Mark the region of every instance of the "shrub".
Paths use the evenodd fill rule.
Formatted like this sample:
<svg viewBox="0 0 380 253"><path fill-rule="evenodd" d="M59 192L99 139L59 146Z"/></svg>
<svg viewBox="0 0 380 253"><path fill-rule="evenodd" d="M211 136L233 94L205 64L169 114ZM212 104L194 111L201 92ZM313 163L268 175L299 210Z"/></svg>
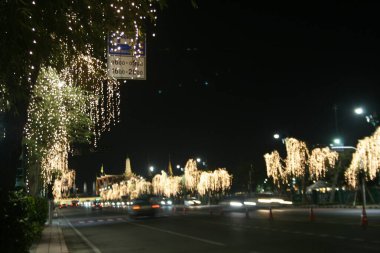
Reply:
<svg viewBox="0 0 380 253"><path fill-rule="evenodd" d="M39 238L43 229L47 216L48 211L47 200L37 197L28 196L20 191L5 193L1 193L1 205L0 216L2 220L0 229L1 243L1 252L28 252L31 245L32 245L33 241Z"/></svg>

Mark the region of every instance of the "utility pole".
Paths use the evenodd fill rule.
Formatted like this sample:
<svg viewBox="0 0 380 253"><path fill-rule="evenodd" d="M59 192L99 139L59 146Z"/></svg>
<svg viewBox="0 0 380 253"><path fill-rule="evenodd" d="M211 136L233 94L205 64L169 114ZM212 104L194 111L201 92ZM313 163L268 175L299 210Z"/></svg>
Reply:
<svg viewBox="0 0 380 253"><path fill-rule="evenodd" d="M249 194L251 197L252 193L252 176L253 166L254 165L250 164L250 168L248 178L248 188Z"/></svg>

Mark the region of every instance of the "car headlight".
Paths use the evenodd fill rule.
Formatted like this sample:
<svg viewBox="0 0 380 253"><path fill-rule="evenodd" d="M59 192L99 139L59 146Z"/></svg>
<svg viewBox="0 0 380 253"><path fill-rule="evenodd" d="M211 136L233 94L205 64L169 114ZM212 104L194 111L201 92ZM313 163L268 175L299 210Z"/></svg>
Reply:
<svg viewBox="0 0 380 253"><path fill-rule="evenodd" d="M165 205L165 201L161 200L163 201L159 202L163 205Z"/></svg>
<svg viewBox="0 0 380 253"><path fill-rule="evenodd" d="M256 206L256 202L250 201L244 201L244 205L251 206Z"/></svg>
<svg viewBox="0 0 380 253"><path fill-rule="evenodd" d="M168 205L172 205L172 201L170 200L168 200L167 203Z"/></svg>
<svg viewBox="0 0 380 253"><path fill-rule="evenodd" d="M231 201L230 204L230 206L236 207L240 207L244 205L240 202L235 201Z"/></svg>

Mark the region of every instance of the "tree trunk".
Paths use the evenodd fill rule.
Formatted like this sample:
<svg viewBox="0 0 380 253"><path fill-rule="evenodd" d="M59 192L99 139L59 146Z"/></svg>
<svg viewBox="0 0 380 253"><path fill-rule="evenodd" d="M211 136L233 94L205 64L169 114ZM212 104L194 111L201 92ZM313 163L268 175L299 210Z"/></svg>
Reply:
<svg viewBox="0 0 380 253"><path fill-rule="evenodd" d="M20 160L22 152L22 143L23 129L26 121L23 116L16 115L12 112L6 112L4 119L6 137L0 142L1 175L0 178L0 189L6 191L12 190L15 188L15 184L17 168L22 165L22 161Z"/></svg>

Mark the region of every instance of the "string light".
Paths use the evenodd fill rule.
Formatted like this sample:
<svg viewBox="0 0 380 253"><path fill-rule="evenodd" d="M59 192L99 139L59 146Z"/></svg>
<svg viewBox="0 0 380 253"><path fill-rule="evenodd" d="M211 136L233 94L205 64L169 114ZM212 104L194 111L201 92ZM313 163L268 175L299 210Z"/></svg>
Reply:
<svg viewBox="0 0 380 253"><path fill-rule="evenodd" d="M287 153L286 164L286 170L287 174L292 176L299 177L303 176L305 174L305 170L307 159L309 153L306 145L305 142L299 141L297 139L293 138L286 138L285 140L285 144Z"/></svg>
<svg viewBox="0 0 380 253"><path fill-rule="evenodd" d="M278 152L276 151L271 152L273 153L268 153L264 155L267 171L267 176L273 178L273 182L279 186L280 186L281 183L287 183L287 174L282 164L282 160Z"/></svg>
<svg viewBox="0 0 380 253"><path fill-rule="evenodd" d="M331 150L327 147L323 148L317 148L313 149L311 154L309 158L309 169L311 177L316 178L314 179L318 180L322 177L324 177L327 169L329 167L333 168L339 156L337 152Z"/></svg>
<svg viewBox="0 0 380 253"><path fill-rule="evenodd" d="M364 138L358 142L355 152L353 154L351 162L348 168L345 173L345 177L348 185L354 188L358 185L358 175L360 171L363 171L365 176L367 180L372 180L376 177L376 173L380 171L380 128L377 129L372 136Z"/></svg>

